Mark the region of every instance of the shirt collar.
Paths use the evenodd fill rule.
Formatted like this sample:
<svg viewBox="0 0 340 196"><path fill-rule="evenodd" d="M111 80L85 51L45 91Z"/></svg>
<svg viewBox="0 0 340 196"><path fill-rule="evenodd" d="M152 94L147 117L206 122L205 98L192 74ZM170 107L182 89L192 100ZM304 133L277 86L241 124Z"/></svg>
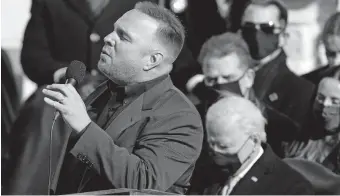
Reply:
<svg viewBox="0 0 340 196"><path fill-rule="evenodd" d="M150 81L139 83L134 84L125 86L120 86L114 83L113 81L109 80L108 79L107 85L111 95L116 94L118 95L116 96L122 96L123 99L128 99L137 97L143 93L147 91L157 84L162 80L166 78L168 76L166 75L159 77Z"/></svg>
<svg viewBox="0 0 340 196"><path fill-rule="evenodd" d="M282 51L282 48L279 48L273 52L269 55L258 61L258 65L253 69L256 71L260 70L260 69L266 65L270 64L268 63L270 62L274 59L279 56L279 55Z"/></svg>

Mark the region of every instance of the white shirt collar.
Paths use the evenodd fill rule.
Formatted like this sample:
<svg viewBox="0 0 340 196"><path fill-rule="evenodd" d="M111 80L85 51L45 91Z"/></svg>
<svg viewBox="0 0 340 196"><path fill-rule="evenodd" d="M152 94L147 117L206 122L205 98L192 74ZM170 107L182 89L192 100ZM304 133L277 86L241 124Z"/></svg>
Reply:
<svg viewBox="0 0 340 196"><path fill-rule="evenodd" d="M254 152L258 152L256 154L252 156L253 158L251 158L247 161L236 171L234 175L230 177L226 184L223 188L222 191L222 195L229 195L238 182L242 179L253 166L258 160L262 155L264 152L263 148L260 145L259 150L258 150Z"/></svg>

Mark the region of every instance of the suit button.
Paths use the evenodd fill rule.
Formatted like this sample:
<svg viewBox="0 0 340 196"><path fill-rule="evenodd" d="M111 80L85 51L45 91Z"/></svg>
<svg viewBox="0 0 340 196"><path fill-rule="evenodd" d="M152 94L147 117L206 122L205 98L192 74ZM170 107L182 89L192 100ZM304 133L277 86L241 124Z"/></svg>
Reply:
<svg viewBox="0 0 340 196"><path fill-rule="evenodd" d="M90 39L93 43L97 43L100 39L100 38L99 34L95 33L91 33L90 35Z"/></svg>

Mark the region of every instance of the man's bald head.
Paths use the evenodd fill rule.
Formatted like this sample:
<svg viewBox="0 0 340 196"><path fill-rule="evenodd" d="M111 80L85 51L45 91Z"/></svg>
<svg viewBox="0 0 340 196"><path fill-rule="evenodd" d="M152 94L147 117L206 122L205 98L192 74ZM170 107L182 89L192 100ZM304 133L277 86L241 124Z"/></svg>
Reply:
<svg viewBox="0 0 340 196"><path fill-rule="evenodd" d="M228 132L243 131L247 135L262 142L266 142L266 137L265 128L266 120L263 116L260 110L250 101L241 97L235 96L230 96L222 99L217 102L211 106L208 110L206 117L206 122L208 134L212 133L223 134L222 132Z"/></svg>

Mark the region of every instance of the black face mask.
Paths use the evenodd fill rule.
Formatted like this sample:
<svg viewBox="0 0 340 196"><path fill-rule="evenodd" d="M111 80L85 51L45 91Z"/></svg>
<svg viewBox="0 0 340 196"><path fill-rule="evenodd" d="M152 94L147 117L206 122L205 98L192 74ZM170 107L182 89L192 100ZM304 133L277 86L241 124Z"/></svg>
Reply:
<svg viewBox="0 0 340 196"><path fill-rule="evenodd" d="M218 91L228 91L237 95L242 96L243 96L243 95L240 88L239 84L239 80L236 81L228 83L220 84L215 84L211 87L215 90Z"/></svg>
<svg viewBox="0 0 340 196"><path fill-rule="evenodd" d="M237 155L226 155L219 153L213 152L211 149L210 153L210 157L212 158L214 164L218 170L229 175L236 173L236 172L241 166L242 165Z"/></svg>
<svg viewBox="0 0 340 196"><path fill-rule="evenodd" d="M256 60L260 60L274 52L279 46L279 34L267 33L264 32L260 30L253 30L249 31L242 31L242 36L246 42L249 48L252 58Z"/></svg>

